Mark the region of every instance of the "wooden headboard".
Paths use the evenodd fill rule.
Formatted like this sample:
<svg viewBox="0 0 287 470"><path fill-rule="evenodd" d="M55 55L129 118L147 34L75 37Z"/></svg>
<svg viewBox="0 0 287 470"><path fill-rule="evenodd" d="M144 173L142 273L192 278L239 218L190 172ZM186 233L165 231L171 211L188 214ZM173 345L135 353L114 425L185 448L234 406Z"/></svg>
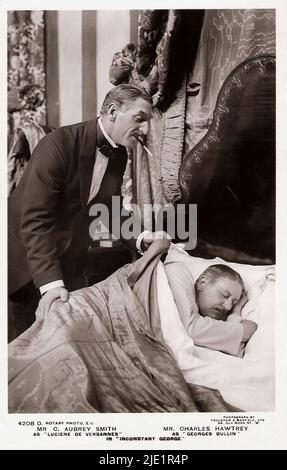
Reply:
<svg viewBox="0 0 287 470"><path fill-rule="evenodd" d="M243 62L231 72L221 88L214 113L213 122L207 134L184 158L180 171L180 182L184 197L181 202L198 204L198 245L192 254L211 256L218 255L235 261L267 264L275 262L275 58L271 56L260 56Z"/></svg>

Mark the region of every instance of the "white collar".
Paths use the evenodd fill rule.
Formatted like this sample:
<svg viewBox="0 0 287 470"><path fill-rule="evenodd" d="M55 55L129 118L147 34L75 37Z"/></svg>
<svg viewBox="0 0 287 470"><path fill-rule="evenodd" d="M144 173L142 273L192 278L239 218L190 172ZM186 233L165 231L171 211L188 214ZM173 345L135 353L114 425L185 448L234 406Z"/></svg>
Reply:
<svg viewBox="0 0 287 470"><path fill-rule="evenodd" d="M100 116L98 119L98 122L101 130L103 134L107 140L111 145L114 148L118 148L118 144L117 146L115 143L107 133L104 127Z"/></svg>

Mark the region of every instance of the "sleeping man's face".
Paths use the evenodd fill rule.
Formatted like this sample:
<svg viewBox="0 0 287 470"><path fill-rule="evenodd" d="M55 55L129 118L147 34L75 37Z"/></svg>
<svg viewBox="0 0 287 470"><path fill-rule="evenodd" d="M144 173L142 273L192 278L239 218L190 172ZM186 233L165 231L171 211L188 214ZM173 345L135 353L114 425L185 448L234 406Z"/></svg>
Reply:
<svg viewBox="0 0 287 470"><path fill-rule="evenodd" d="M242 292L242 285L237 281L224 277L220 277L213 279L212 276L204 275L199 280L197 294L197 304L199 309L199 313L203 316L207 316L217 320L226 320L232 308L240 299Z"/></svg>

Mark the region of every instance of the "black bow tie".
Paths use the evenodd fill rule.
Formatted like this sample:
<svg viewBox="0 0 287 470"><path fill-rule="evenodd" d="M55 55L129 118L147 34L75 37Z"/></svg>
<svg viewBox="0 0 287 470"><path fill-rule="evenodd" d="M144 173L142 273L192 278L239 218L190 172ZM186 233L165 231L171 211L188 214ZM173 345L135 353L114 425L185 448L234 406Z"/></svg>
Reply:
<svg viewBox="0 0 287 470"><path fill-rule="evenodd" d="M99 125L99 122L97 122L97 147L100 152L105 156L112 159L116 158L117 156L122 154L125 149L123 146L113 147L106 138L102 132L102 131Z"/></svg>

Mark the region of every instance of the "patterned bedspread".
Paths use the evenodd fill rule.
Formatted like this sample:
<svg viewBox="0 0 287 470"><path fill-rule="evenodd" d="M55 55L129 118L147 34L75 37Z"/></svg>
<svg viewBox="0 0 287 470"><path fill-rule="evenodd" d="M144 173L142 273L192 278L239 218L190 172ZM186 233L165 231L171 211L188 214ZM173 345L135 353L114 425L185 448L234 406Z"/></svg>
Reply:
<svg viewBox="0 0 287 470"><path fill-rule="evenodd" d="M120 269L106 280L91 287L72 292L69 302L56 301L44 321L36 321L33 326L9 345L9 413L66 413L109 412L185 412L208 411L237 411L223 401L218 391L185 383L183 377L162 337L156 295L156 266L162 254L167 250L169 241L159 240L154 242L143 258Z"/></svg>

